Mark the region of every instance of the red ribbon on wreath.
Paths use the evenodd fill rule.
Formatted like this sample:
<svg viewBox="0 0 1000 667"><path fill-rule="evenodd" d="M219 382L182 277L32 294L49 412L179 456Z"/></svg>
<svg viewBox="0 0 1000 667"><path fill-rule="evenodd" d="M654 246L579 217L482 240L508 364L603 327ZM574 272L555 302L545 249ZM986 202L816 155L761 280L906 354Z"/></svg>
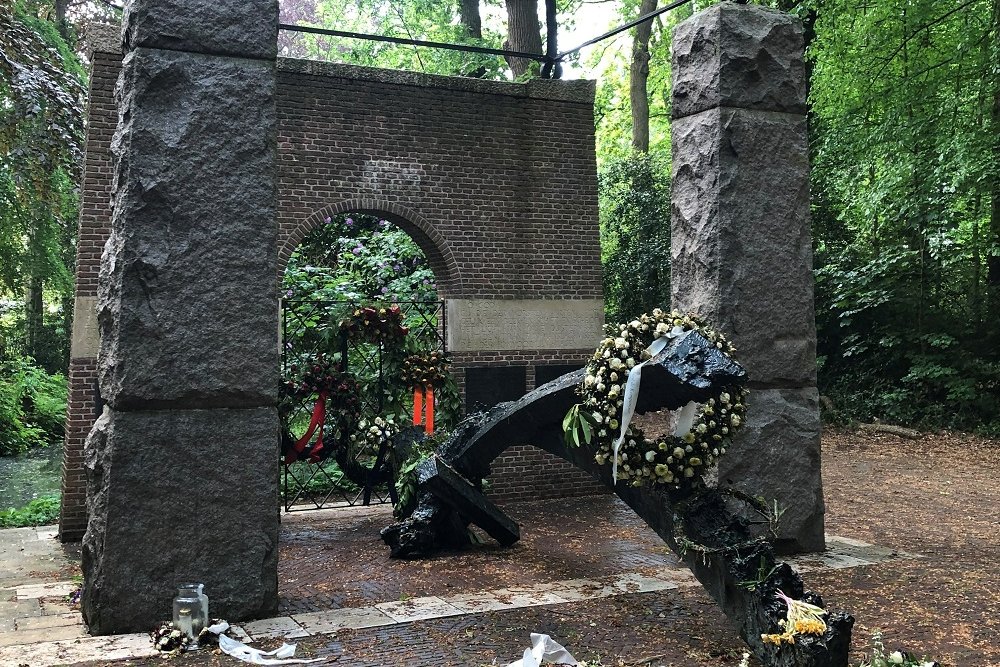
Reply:
<svg viewBox="0 0 1000 667"><path fill-rule="evenodd" d="M414 389L414 409L413 424L417 426L423 424L425 432L429 435L433 433L434 429L434 395L432 386L419 385Z"/></svg>
<svg viewBox="0 0 1000 667"><path fill-rule="evenodd" d="M327 389L320 392L311 417L306 433L294 443L294 452L287 452L285 459L286 464L302 459L309 442L314 434L319 432L315 443L309 452L309 460L314 463L320 461L320 453L323 449L323 430L326 414Z"/></svg>

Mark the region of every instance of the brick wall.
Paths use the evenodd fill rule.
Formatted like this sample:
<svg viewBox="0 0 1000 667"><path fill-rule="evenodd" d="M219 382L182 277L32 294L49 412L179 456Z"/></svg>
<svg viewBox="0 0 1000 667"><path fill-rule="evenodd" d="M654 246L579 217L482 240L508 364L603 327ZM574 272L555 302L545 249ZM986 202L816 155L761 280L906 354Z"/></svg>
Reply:
<svg viewBox="0 0 1000 667"><path fill-rule="evenodd" d="M96 297L101 256L105 242L110 232L112 175L111 142L117 123L117 109L114 97L114 89L120 65L120 56L99 52L94 53L87 115L84 169L81 184L75 291L75 297ZM63 539L74 540L81 538L86 528L86 483L84 470L83 443L96 417L97 360L92 356L78 356L73 353L69 366L69 394L64 446L60 532Z"/></svg>
<svg viewBox="0 0 1000 667"><path fill-rule="evenodd" d="M428 257L443 297L459 299L601 299L602 289L598 228L592 81L537 81L515 84L374 69L279 58L277 91L279 252L281 269L300 240L327 217L342 212L372 212L388 218L410 234ZM93 60L77 264L77 296L96 296L101 252L110 230L112 176L110 142L118 119L113 94L121 56L97 51ZM61 538L79 540L86 526L82 454L83 440L93 421L96 366L91 356L71 360ZM598 487L584 474L534 447L517 447L496 461L492 494L501 500L597 491ZM516 350L456 353L453 366L464 390L465 368L477 365L526 365L527 389L533 388L535 364L583 362L593 350Z"/></svg>
<svg viewBox="0 0 1000 667"><path fill-rule="evenodd" d="M515 444L494 460L489 481L488 496L498 502L590 495L611 491L584 471L541 449L528 444ZM456 382L464 394L466 369L476 367L525 366L526 390L536 389L535 371L537 366L553 364L583 366L593 353L592 349L576 350L523 350L456 353L452 356Z"/></svg>
<svg viewBox="0 0 1000 667"><path fill-rule="evenodd" d="M527 84L512 84L364 68L300 60L279 60L278 92L280 256L285 261L304 234L333 212L370 210L387 214L414 238L428 256L446 298L602 298L602 289L597 222L596 165L591 81L538 81Z"/></svg>

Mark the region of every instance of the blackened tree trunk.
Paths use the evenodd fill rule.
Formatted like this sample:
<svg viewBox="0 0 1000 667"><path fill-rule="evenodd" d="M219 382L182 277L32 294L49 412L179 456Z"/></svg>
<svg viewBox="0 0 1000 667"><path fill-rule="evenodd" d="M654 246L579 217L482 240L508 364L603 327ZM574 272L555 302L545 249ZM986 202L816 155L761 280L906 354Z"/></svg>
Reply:
<svg viewBox="0 0 1000 667"><path fill-rule="evenodd" d="M635 150L645 153L649 151L649 103L647 85L650 58L649 47L652 31L652 19L637 26L634 38L629 81L632 121L632 145ZM641 0L639 15L644 15L656 9L657 0Z"/></svg>
<svg viewBox="0 0 1000 667"><path fill-rule="evenodd" d="M540 26L538 19L538 5L537 0L505 0L508 20L508 36L504 46L508 49L521 52L543 54ZM519 78L537 64L527 58L506 58L514 78Z"/></svg>

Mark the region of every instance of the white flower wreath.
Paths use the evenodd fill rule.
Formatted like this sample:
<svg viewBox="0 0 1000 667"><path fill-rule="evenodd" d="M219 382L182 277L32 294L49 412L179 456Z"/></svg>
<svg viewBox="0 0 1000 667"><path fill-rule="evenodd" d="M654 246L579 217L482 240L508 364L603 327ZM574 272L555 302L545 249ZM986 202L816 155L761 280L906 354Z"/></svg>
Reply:
<svg viewBox="0 0 1000 667"><path fill-rule="evenodd" d="M573 407L563 421L567 444L576 446L585 441L596 449L595 459L599 465L613 464L617 479L629 480L634 487L649 482L669 485L676 490L688 489L725 452L732 435L745 421L747 389L737 386L722 388L715 396L699 406L691 404L681 412L675 432L650 439L634 424L628 423L616 456L613 445L620 435L627 380L634 368L652 357L649 349L655 340L675 336L686 331L697 331L731 358L736 349L722 334L711 329L694 316L655 309L626 324L606 326L606 334L587 366L584 380L578 390L584 401Z"/></svg>

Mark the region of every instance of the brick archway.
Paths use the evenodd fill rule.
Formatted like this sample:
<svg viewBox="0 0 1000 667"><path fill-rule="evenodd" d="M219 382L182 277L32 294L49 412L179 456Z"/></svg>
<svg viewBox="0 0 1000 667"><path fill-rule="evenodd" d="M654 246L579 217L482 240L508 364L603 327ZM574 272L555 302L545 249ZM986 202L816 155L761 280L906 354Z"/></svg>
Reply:
<svg viewBox="0 0 1000 667"><path fill-rule="evenodd" d="M425 253L446 303L452 369L468 407L482 406L517 397L566 368L584 365L603 324L603 292L600 257L592 82L540 80L508 83L279 58L275 66L277 248L276 287L290 254L307 233L332 215L351 212L379 214L405 230ZM98 335L96 320L101 253L111 231L113 159L111 145L118 117L114 89L122 64L118 32L90 43L92 70L81 202L73 340L70 365L60 533L63 540L80 539L87 525L84 441L104 405L97 388ZM595 487L567 466L527 443L513 446L493 470L494 494L503 500L587 492Z"/></svg>
<svg viewBox="0 0 1000 667"><path fill-rule="evenodd" d="M280 231L278 261L279 283L291 255L308 233L325 223L326 219L339 214L358 213L375 215L391 222L408 234L423 252L434 274L440 294L444 297L462 292L462 277L459 266L447 241L433 223L416 212L401 205L384 200L368 199L349 199L325 206L293 226L283 226Z"/></svg>

